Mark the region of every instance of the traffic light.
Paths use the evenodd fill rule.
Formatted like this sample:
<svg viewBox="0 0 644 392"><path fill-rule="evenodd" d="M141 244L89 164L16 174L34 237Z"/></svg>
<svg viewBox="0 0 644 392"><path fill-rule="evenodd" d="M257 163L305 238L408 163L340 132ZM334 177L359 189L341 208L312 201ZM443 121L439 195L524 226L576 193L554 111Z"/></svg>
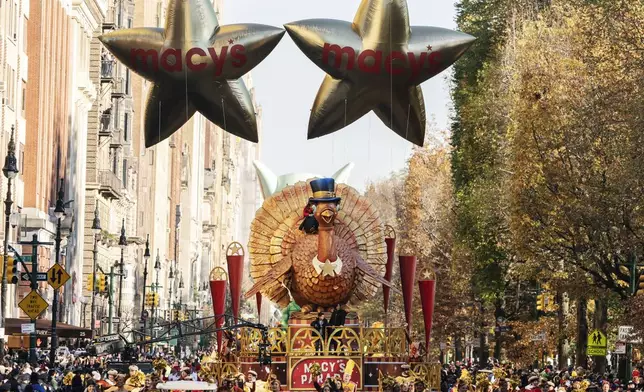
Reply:
<svg viewBox="0 0 644 392"><path fill-rule="evenodd" d="M12 257L8 257L7 264L7 282L11 284L16 284L18 281L18 268L17 261Z"/></svg>
<svg viewBox="0 0 644 392"><path fill-rule="evenodd" d="M537 296L536 303L536 307L537 311L541 312L545 311L545 294L538 294Z"/></svg>
<svg viewBox="0 0 644 392"><path fill-rule="evenodd" d="M108 275L104 274L102 274L102 282L103 282L101 286L103 287L103 289L102 291L107 294L108 293L109 283L109 279Z"/></svg>
<svg viewBox="0 0 644 392"><path fill-rule="evenodd" d="M644 297L644 268L640 268L639 282L637 286L636 285L637 288L636 295L643 295Z"/></svg>
<svg viewBox="0 0 644 392"><path fill-rule="evenodd" d="M154 302L154 306L157 307L159 306L159 295L158 293L154 293L154 297L153 298Z"/></svg>
<svg viewBox="0 0 644 392"><path fill-rule="evenodd" d="M100 293L104 292L105 290L105 283L104 274L100 273L98 273L96 277L96 282L97 280L96 286L96 290Z"/></svg>
<svg viewBox="0 0 644 392"><path fill-rule="evenodd" d="M180 321L180 311L175 309L176 310L172 310L172 319L176 321Z"/></svg>
<svg viewBox="0 0 644 392"><path fill-rule="evenodd" d="M92 292L94 288L94 282L93 275L91 274L87 276L87 278L86 287L87 291Z"/></svg>
<svg viewBox="0 0 644 392"><path fill-rule="evenodd" d="M145 296L145 306L150 307L152 306L152 293L146 293Z"/></svg>

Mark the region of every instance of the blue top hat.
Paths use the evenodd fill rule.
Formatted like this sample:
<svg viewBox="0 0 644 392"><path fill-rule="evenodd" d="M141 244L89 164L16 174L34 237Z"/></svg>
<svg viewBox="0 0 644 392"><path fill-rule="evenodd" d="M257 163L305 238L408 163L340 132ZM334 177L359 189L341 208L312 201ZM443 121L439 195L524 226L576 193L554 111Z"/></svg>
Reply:
<svg viewBox="0 0 644 392"><path fill-rule="evenodd" d="M311 199L312 202L333 202L338 203L341 199L340 197L336 197L335 192L335 180L332 178L323 178L319 179L315 179L310 182L310 185L313 193L313 197Z"/></svg>

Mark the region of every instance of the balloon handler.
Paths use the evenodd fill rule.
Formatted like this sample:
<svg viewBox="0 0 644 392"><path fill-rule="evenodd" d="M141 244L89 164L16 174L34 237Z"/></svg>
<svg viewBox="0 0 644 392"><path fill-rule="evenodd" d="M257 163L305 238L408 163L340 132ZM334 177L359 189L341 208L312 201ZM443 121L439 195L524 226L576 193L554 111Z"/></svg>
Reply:
<svg viewBox="0 0 644 392"><path fill-rule="evenodd" d="M307 234L316 234L318 231L319 224L317 220L314 215L315 211L315 206L313 202L313 198L309 198L308 204L304 207L303 211L304 221L300 224L299 229L300 230Z"/></svg>

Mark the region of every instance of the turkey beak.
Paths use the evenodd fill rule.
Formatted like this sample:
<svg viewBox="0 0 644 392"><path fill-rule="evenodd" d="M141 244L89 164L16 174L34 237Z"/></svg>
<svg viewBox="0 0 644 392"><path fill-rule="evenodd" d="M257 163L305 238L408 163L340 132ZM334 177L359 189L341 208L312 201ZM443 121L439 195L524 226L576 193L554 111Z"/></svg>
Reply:
<svg viewBox="0 0 644 392"><path fill-rule="evenodd" d="M320 213L320 215L322 219L326 224L330 224L332 221L334 217L335 214L331 209L327 209Z"/></svg>

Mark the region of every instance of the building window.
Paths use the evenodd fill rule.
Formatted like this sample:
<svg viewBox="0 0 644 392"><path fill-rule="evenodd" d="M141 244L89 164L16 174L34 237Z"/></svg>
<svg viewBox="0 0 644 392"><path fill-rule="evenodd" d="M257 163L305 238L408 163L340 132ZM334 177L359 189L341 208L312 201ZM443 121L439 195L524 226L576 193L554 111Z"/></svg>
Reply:
<svg viewBox="0 0 644 392"><path fill-rule="evenodd" d="M19 157L18 162L19 172L23 174L24 174L24 144L20 143L19 146Z"/></svg>
<svg viewBox="0 0 644 392"><path fill-rule="evenodd" d="M124 112L124 141L128 141L129 139L129 117L130 113L126 112L125 114Z"/></svg>
<svg viewBox="0 0 644 392"><path fill-rule="evenodd" d="M15 71L8 65L7 70L5 83L6 87L6 100L5 102L8 107L13 110L15 109Z"/></svg>
<svg viewBox="0 0 644 392"><path fill-rule="evenodd" d="M123 187L126 189L128 189L127 182L127 159L125 159L123 160L122 181Z"/></svg>
<svg viewBox="0 0 644 392"><path fill-rule="evenodd" d="M132 18L128 18L128 28L132 28L133 22Z"/></svg>
<svg viewBox="0 0 644 392"><path fill-rule="evenodd" d="M9 38L15 42L17 38L17 26L18 22L17 7L16 3L12 0L9 0L9 15L8 34Z"/></svg>
<svg viewBox="0 0 644 392"><path fill-rule="evenodd" d="M27 46L27 35L28 20L26 16L24 18L23 16L22 36L22 49L26 54Z"/></svg>
<svg viewBox="0 0 644 392"><path fill-rule="evenodd" d="M22 116L25 117L26 105L26 83L23 79L22 82L22 92L21 90L22 96L22 100L21 104Z"/></svg>
<svg viewBox="0 0 644 392"><path fill-rule="evenodd" d="M128 69L126 69L126 83L125 90L126 94L131 95L130 75L130 70Z"/></svg>

